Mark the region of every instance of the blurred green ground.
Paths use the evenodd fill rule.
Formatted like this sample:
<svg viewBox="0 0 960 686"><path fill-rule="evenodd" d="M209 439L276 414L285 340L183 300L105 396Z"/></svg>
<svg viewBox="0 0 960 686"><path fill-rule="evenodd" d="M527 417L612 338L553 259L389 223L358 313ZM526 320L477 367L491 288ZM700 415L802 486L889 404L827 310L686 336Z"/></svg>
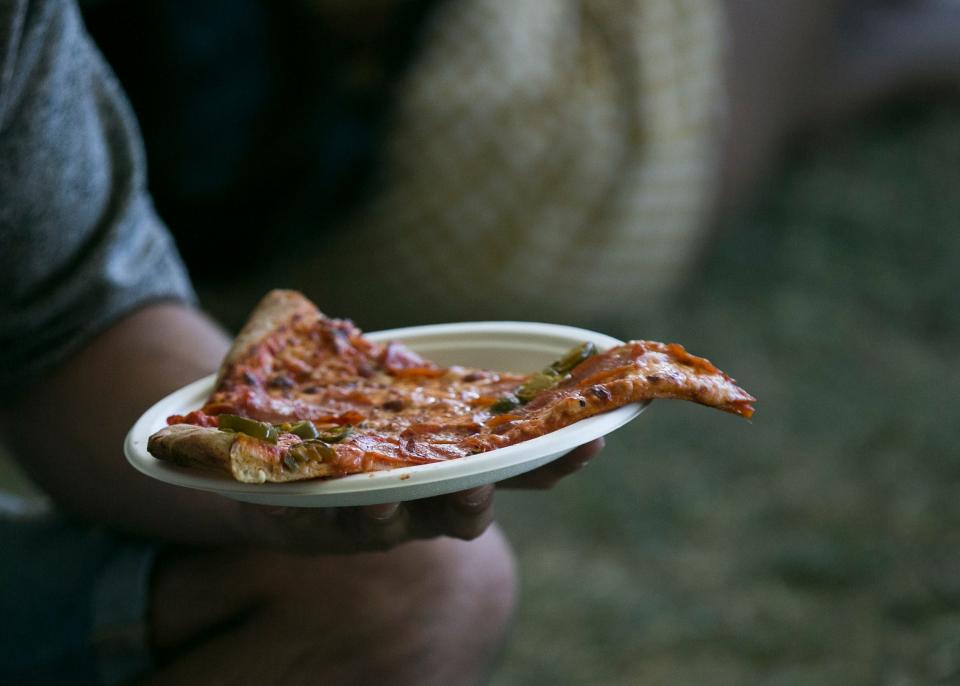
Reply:
<svg viewBox="0 0 960 686"><path fill-rule="evenodd" d="M635 423L613 435L599 460L549 494L503 494L498 501L500 521L516 545L523 577L523 595L512 640L494 686L546 684L762 684L767 685L960 684L960 342L960 107L945 104L889 112L798 150L754 214L719 238L700 279L686 294L680 311L623 335L679 340L711 358L761 399L753 424L687 404L656 402Z"/></svg>

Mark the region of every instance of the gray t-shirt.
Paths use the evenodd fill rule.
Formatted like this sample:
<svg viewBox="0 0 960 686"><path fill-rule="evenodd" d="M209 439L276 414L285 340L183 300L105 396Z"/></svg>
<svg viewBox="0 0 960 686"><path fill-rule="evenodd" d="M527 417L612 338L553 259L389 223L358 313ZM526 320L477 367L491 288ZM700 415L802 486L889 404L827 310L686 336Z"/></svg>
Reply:
<svg viewBox="0 0 960 686"><path fill-rule="evenodd" d="M146 303L163 299L193 300L192 288L169 234L155 212L146 189L144 156L136 123L117 81L86 33L76 3L65 0L0 0L0 399L24 387L126 313Z"/></svg>

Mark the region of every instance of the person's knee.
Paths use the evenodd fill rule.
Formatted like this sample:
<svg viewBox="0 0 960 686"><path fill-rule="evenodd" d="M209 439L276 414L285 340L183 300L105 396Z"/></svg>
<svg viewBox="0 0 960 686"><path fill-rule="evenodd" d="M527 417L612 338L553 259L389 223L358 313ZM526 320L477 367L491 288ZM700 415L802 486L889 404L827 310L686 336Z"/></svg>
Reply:
<svg viewBox="0 0 960 686"><path fill-rule="evenodd" d="M505 538L498 528L492 527L481 537L469 543L451 539L442 539L428 543L411 545L408 554L419 559L413 566L414 573L421 572L421 576L410 579L410 590L416 590L418 597L415 604L423 607L422 617L427 622L442 620L448 623L448 629L462 635L467 634L478 640L485 638L499 640L505 631L513 612L516 596L516 572L512 553Z"/></svg>
<svg viewBox="0 0 960 686"><path fill-rule="evenodd" d="M312 683L471 684L486 677L505 639L515 600L516 578L511 551L500 531L493 527L471 543L447 538L407 544L389 552L358 555L301 557L250 551L185 551L167 556L155 574L152 613L153 637L163 663L181 683L200 682L212 664L227 661L252 684L271 675L284 674L284 683Z"/></svg>
<svg viewBox="0 0 960 686"><path fill-rule="evenodd" d="M305 639L323 643L341 659L338 668L355 683L410 683L425 684L474 683L487 675L505 641L515 602L516 576L512 554L502 533L494 527L471 543L450 539L412 543L390 552L342 558L317 558L293 563L293 573L310 591L286 593L280 588L270 595L274 611L267 615ZM293 584L288 572L282 575L284 585ZM305 603L304 596L315 591L315 596Z"/></svg>

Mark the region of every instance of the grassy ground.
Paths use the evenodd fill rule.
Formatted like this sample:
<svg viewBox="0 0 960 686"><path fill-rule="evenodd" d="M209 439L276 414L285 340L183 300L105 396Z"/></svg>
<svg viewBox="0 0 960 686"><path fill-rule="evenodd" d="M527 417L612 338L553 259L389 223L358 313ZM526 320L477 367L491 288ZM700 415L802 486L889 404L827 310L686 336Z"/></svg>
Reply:
<svg viewBox="0 0 960 686"><path fill-rule="evenodd" d="M507 494L499 499L500 519L516 544L523 575L523 597L512 640L494 686L538 684L724 684L815 685L960 683L960 358L960 108L946 106L886 114L798 154L757 213L720 238L701 279L687 292L681 311L628 334L679 339L728 370L761 399L753 424L682 404L656 403L632 425L613 435L601 459L550 494Z"/></svg>

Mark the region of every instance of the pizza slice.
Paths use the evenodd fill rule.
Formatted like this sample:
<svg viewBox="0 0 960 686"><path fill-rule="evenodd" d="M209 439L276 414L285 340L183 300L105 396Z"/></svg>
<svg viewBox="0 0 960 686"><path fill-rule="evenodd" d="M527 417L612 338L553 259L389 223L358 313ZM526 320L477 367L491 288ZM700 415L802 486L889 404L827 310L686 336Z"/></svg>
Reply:
<svg viewBox="0 0 960 686"><path fill-rule="evenodd" d="M756 400L705 359L688 354L681 345L635 340L602 352L585 343L537 373L525 375L456 366L441 367L396 342L380 344L367 339L349 320L327 318L299 292L276 290L264 298L234 342L219 371L213 391L202 409L168 418L168 425L149 438L148 451L159 459L228 472L239 481L255 483L325 478L462 458L529 440L623 405L659 398L685 399L749 418Z"/></svg>

